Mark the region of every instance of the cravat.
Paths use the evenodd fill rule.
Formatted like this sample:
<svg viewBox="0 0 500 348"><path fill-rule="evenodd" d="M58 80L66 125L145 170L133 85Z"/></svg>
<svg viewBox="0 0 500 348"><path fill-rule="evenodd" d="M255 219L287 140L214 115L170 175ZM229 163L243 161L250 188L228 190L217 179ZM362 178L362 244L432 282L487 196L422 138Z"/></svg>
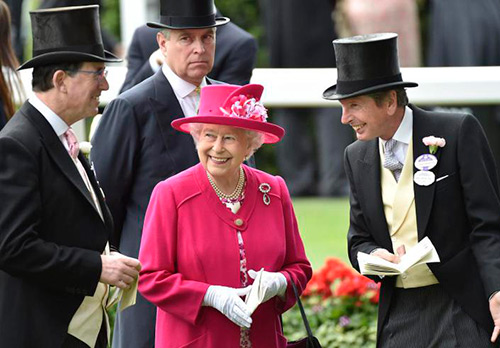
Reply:
<svg viewBox="0 0 500 348"><path fill-rule="evenodd" d="M72 129L71 126L64 134L64 136L68 144L69 149L68 150L69 153L72 158L75 159L77 158L79 151L79 144L76 135Z"/></svg>
<svg viewBox="0 0 500 348"><path fill-rule="evenodd" d="M403 164L398 160L393 151L394 148L397 142L397 141L393 139L389 139L385 144L385 151L384 153L385 157L384 161L383 166L388 169L392 172L397 182L398 180L399 182L399 177L400 177L403 166Z"/></svg>

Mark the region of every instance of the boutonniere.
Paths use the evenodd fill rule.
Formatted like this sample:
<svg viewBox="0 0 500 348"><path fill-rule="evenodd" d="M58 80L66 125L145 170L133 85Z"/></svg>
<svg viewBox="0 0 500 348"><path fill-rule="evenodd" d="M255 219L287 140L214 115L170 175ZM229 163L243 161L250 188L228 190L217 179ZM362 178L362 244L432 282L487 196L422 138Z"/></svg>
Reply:
<svg viewBox="0 0 500 348"><path fill-rule="evenodd" d="M422 139L422 141L425 145L429 147L429 150L430 154L434 155L437 151L439 147L443 148L446 144L445 138L441 138L432 136L427 136Z"/></svg>
<svg viewBox="0 0 500 348"><path fill-rule="evenodd" d="M431 170L437 165L438 161L435 155L439 147L443 147L447 144L445 140L446 139L432 136L427 136L422 139L422 141L429 149L429 153L421 155L415 160L415 167L420 170L416 172L414 176L414 182L421 186L428 186L435 182L435 175Z"/></svg>
<svg viewBox="0 0 500 348"><path fill-rule="evenodd" d="M80 142L79 143L79 147L81 152L88 158L90 154L92 146L90 142L84 141Z"/></svg>

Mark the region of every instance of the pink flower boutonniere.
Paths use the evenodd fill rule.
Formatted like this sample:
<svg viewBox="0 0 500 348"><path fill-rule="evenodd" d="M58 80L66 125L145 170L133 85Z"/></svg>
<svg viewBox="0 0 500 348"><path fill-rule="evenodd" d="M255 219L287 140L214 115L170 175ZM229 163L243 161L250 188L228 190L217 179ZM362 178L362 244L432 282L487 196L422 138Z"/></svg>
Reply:
<svg viewBox="0 0 500 348"><path fill-rule="evenodd" d="M431 154L435 154L437 152L438 148L439 147L443 148L446 144L445 138L441 138L432 136L427 136L422 139L422 141L425 145L429 147L429 151Z"/></svg>

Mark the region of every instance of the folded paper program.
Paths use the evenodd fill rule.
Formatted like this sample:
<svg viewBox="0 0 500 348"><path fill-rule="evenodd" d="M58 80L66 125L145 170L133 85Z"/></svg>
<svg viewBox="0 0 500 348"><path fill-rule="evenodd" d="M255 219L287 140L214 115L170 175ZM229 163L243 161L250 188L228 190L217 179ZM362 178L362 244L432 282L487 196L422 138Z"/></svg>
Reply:
<svg viewBox="0 0 500 348"><path fill-rule="evenodd" d="M424 237L417 245L410 249L400 258L400 262L396 264L385 260L379 257L360 252L358 252L357 256L361 274L366 275L374 275L385 276L398 275L403 273L414 266L425 263L433 263L440 262L439 256L434 246L428 237Z"/></svg>
<svg viewBox="0 0 500 348"><path fill-rule="evenodd" d="M251 288L250 293L246 297L245 302L247 306L252 314L258 306L263 302L265 294L265 290L262 285L262 278L264 270L263 268L258 271Z"/></svg>

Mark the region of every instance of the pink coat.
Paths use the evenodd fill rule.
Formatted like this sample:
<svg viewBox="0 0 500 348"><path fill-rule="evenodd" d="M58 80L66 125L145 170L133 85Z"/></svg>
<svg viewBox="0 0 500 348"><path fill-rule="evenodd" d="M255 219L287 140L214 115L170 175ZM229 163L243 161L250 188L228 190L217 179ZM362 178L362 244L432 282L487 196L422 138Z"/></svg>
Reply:
<svg viewBox="0 0 500 348"><path fill-rule="evenodd" d="M281 272L287 277L288 285L285 303L276 297L259 306L252 316L253 321L250 336L254 348L286 347L286 339L282 336L279 315L291 307L295 302L290 280L294 281L301 292L313 273L306 257L289 194L283 179L248 167L244 166L247 181L244 201L238 213L234 214L221 203L211 186L203 166L199 164L158 184L153 191L146 215L139 258L143 266L139 280L139 290L143 296L157 306L156 348L179 347L197 347L210 348L239 347L240 328L214 308L201 306L208 285L218 285L240 288L240 257L237 236L237 229L242 232L247 258L247 269ZM263 195L258 188L261 183L267 183L271 186L269 206L263 203ZM241 218L241 227L234 222Z"/></svg>

